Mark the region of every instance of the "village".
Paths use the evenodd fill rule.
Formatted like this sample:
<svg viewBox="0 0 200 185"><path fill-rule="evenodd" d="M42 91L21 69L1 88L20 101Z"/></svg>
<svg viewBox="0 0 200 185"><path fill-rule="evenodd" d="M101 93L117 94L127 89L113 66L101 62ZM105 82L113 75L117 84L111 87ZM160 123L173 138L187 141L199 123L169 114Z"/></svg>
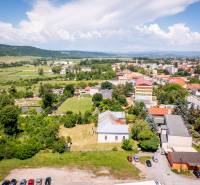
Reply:
<svg viewBox="0 0 200 185"><path fill-rule="evenodd" d="M14 104L22 109L20 115L24 120L30 120L41 115L45 115L43 119L49 118L53 124L57 123L58 134L61 139L59 146L52 149L60 153L86 152L99 151L115 152L126 151L124 158L126 162L131 164L140 171L139 176L153 182L155 181L167 185L175 184L174 181L178 181L182 184L197 184L199 183L195 176L198 177L200 168L200 138L199 129L200 119L199 115L200 111L200 77L198 60L169 60L167 63L161 60L154 62L148 62L142 59L132 59L120 61L110 60L107 64L100 60L99 61L103 71L100 72L106 76L103 81L100 76L94 78L97 72L92 60L88 59L78 64L73 61L67 61L63 60L54 62L48 69L47 73L60 73L60 78L65 78L65 80L53 81L46 83L41 82L37 88L29 97L17 98L18 86L12 86L8 89L9 96L2 91L2 99L12 95L15 99ZM23 174L19 173L16 177L15 173L9 177L20 179ZM33 172L29 171L22 171L24 174L35 173L36 179L38 175L37 171ZM22 153L18 158L23 159L29 158ZM111 180L106 180L105 183L112 184ZM126 180L125 182L131 182L131 180ZM35 155L34 151L30 156ZM42 64L39 68L43 68ZM106 65L106 69L102 68ZM114 181L118 183L122 181Z"/></svg>

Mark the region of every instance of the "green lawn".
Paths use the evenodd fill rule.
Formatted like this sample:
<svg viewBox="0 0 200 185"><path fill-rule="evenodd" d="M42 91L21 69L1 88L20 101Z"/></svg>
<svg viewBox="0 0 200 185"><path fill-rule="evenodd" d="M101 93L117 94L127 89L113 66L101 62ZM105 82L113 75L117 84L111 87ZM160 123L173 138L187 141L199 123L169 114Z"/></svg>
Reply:
<svg viewBox="0 0 200 185"><path fill-rule="evenodd" d="M26 160L22 160L14 159L4 160L0 162L0 181L7 176L11 170L19 168L27 168L34 167L32 168L41 167L75 167L87 169L91 170L98 175L98 170L103 167L109 168L110 174L118 178L123 179L130 178L135 179L139 178L139 170L134 166L127 161L127 156L129 153L121 151L104 151L102 152L71 152L62 154L52 153L40 153L35 156L31 158Z"/></svg>
<svg viewBox="0 0 200 185"><path fill-rule="evenodd" d="M84 112L91 109L92 107L92 98L90 97L73 97L68 99L58 108L59 109L55 112L58 114L67 113L65 112L70 111L78 113L80 111L81 113L85 113Z"/></svg>

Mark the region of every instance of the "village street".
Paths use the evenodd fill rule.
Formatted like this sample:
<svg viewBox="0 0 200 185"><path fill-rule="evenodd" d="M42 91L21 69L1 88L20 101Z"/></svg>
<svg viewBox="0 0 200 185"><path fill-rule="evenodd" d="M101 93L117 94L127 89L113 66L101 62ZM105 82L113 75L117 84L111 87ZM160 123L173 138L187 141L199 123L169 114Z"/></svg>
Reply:
<svg viewBox="0 0 200 185"><path fill-rule="evenodd" d="M194 177L186 177L181 175L175 174L175 173L171 171L170 167L165 155L161 155L159 152L157 156L158 158L158 163L152 162L152 167L145 167L147 166L140 163L134 163L135 166L142 171L142 175L144 175L145 176L147 180L158 180L163 185L198 185L200 184L200 180L193 176Z"/></svg>

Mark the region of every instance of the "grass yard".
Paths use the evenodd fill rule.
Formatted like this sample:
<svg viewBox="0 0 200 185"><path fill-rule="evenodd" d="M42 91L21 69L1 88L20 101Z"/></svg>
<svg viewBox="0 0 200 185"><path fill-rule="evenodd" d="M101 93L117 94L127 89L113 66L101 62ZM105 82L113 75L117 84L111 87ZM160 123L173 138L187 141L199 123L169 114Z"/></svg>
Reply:
<svg viewBox="0 0 200 185"><path fill-rule="evenodd" d="M68 99L57 109L56 113L58 114L62 114L68 112L66 111L70 111L78 113L80 111L81 113L85 113L84 112L91 109L92 107L92 98L90 97L73 97Z"/></svg>
<svg viewBox="0 0 200 185"><path fill-rule="evenodd" d="M98 175L98 171L103 167L107 168L112 176L114 176L120 179L125 179L129 178L134 179L139 179L139 170L134 166L127 161L127 156L129 153L121 151L105 151L103 152L71 152L62 154L52 153L48 153L46 152L40 153L33 157L29 159L25 160L12 159L0 161L0 180L7 176L11 170L16 169L22 168L51 167L77 167L81 169L87 169L91 170Z"/></svg>
<svg viewBox="0 0 200 185"><path fill-rule="evenodd" d="M63 126L60 127L59 135L65 137L70 136L72 140L72 144L71 149L73 151L110 151L114 148L112 147L117 147L118 150L122 150L121 148L121 144L119 143L97 143L97 136L94 132L95 128L94 124L87 124L83 125L77 125L76 127L72 128L66 128Z"/></svg>

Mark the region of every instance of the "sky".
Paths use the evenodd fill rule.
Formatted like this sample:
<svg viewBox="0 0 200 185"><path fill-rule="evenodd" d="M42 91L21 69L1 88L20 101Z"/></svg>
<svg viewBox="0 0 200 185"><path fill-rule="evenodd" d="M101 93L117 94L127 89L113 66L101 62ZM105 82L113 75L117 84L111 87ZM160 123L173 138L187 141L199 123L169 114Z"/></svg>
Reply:
<svg viewBox="0 0 200 185"><path fill-rule="evenodd" d="M73 50L94 51L117 52L152 51L200 51L200 0L0 0L0 43L14 45L29 45L39 47L44 49L61 50Z"/></svg>

